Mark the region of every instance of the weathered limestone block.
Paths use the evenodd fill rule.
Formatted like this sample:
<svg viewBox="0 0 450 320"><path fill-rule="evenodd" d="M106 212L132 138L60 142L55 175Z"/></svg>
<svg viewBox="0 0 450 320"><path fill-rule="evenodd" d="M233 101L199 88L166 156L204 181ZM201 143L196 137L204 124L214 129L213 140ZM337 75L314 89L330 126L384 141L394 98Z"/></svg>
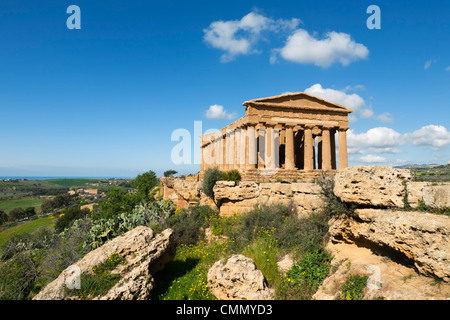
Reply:
<svg viewBox="0 0 450 320"><path fill-rule="evenodd" d="M416 182L412 181L407 183L408 201L411 207L415 208L419 205L419 201L424 201L425 205L429 207L436 208L444 207L445 206L450 207L450 183L439 183L439 184L428 182Z"/></svg>
<svg viewBox="0 0 450 320"><path fill-rule="evenodd" d="M323 205L322 192L321 188L318 184L312 183L293 183L292 186L293 199L293 203L297 206L298 216L304 216L313 213L320 209Z"/></svg>
<svg viewBox="0 0 450 320"><path fill-rule="evenodd" d="M188 180L176 179L173 185L173 189L187 201L197 198L198 199L200 195L200 191L199 184L197 181Z"/></svg>
<svg viewBox="0 0 450 320"><path fill-rule="evenodd" d="M234 181L217 181L213 189L214 195L215 200L219 202L223 199L226 199L234 201L238 201L246 199L251 199L255 198L259 196L259 189L258 185L254 182L247 182L241 181L236 185Z"/></svg>
<svg viewBox="0 0 450 320"><path fill-rule="evenodd" d="M369 277L364 291L364 295L363 299L374 299L381 298L385 300L441 300L450 299L450 284L443 282L438 285L430 278L417 273L413 267L400 264L379 254L376 254L366 247L359 247L353 244L341 243L335 244L328 242L327 249L334 258L331 262L332 267L329 275L322 284L312 298L318 300L325 300L346 299L342 295L342 289L349 275L350 274L363 276L364 275Z"/></svg>
<svg viewBox="0 0 450 320"><path fill-rule="evenodd" d="M320 195L321 193L321 188L318 184L314 183L311 183L306 182L302 183L292 183L292 191L295 195L296 193L309 194Z"/></svg>
<svg viewBox="0 0 450 320"><path fill-rule="evenodd" d="M67 296L65 292L66 281L69 276L73 275L74 266L81 273L92 273L92 268L99 265L107 260L113 253L117 253L126 259L126 264L120 264L113 272L122 276L118 283L109 290L104 296L94 298L104 300L117 300L148 299L154 284L153 274L158 271L164 268L165 264L173 259L175 252L174 240L171 229L167 229L155 236L153 232L150 228L143 226L139 226L132 230L107 242L102 246L90 252L85 256L73 265L65 269L54 281L50 283L33 298L35 300L51 300L74 299L74 297Z"/></svg>
<svg viewBox="0 0 450 320"><path fill-rule="evenodd" d="M233 214L246 212L252 210L256 204L263 204L267 205L276 204L281 204L288 205L291 201L297 208L299 215L304 215L309 214L321 208L323 203L321 196L321 188L317 184L311 183L260 183L259 185L253 182L241 182L237 185L231 181L218 181L214 188L215 199L220 203L220 211L221 215L228 216Z"/></svg>
<svg viewBox="0 0 450 320"><path fill-rule="evenodd" d="M403 183L412 179L412 175L410 170L402 169L398 169L386 166L357 166L353 167L349 167L339 171L334 178L335 185L334 192L343 202L355 203L361 205L365 205L387 207L404 207L405 187Z"/></svg>
<svg viewBox="0 0 450 320"><path fill-rule="evenodd" d="M220 215L223 216L231 216L235 214L239 214L251 211L259 202L258 198L253 198L255 199L246 199L238 201L231 201L226 199L222 200L220 208Z"/></svg>
<svg viewBox="0 0 450 320"><path fill-rule="evenodd" d="M293 202L296 207L297 207L297 211L299 216L305 216L314 212L318 211L323 205L323 201L320 195L314 194L297 193L293 195Z"/></svg>
<svg viewBox="0 0 450 320"><path fill-rule="evenodd" d="M329 230L332 242L337 243L343 242L356 244L393 254L412 263L419 272L428 276L436 276L448 282L450 281L450 248L449 244L450 230L450 216L411 211L402 211L371 209L356 209L357 218L343 216L330 222Z"/></svg>
<svg viewBox="0 0 450 320"><path fill-rule="evenodd" d="M219 300L274 300L274 290L269 288L261 271L257 269L253 260L240 254L236 255L232 255L227 261L223 259L215 263L209 270L207 275L207 279L210 292Z"/></svg>

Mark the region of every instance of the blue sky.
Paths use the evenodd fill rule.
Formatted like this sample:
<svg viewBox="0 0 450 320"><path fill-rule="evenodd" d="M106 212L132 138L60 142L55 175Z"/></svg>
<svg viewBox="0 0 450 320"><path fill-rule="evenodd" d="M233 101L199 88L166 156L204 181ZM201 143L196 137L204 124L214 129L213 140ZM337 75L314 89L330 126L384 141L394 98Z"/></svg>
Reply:
<svg viewBox="0 0 450 320"><path fill-rule="evenodd" d="M354 109L348 134L349 165L367 164L398 165L406 163L447 163L450 159L450 18L450 3L443 1L219 1L102 1L64 0L45 1L1 0L0 5L0 176L24 175L43 176L133 176L151 169L158 174L172 168L182 173L196 173L199 164L173 164L171 151L178 142L170 140L174 130L183 128L194 134L194 121L202 121L202 129L221 128L244 115L243 101L290 92L310 92ZM365 10L373 3L381 8L381 29L367 29L366 22L370 15ZM69 15L66 10L72 3L81 9L81 29L68 30L66 24Z"/></svg>

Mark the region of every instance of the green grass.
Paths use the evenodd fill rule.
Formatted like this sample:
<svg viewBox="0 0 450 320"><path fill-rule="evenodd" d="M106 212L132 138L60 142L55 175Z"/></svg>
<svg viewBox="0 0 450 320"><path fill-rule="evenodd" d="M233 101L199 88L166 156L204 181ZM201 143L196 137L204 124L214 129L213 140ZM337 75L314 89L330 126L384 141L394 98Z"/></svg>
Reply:
<svg viewBox="0 0 450 320"><path fill-rule="evenodd" d="M342 289L340 298L344 300L361 300L364 295L364 290L367 284L368 276L362 275L355 275L351 273L348 276L346 281Z"/></svg>
<svg viewBox="0 0 450 320"><path fill-rule="evenodd" d="M126 259L117 253L113 253L105 262L97 266L92 268L93 274L85 273L81 274L80 285L81 283L81 289L65 289L67 293L80 297L83 300L89 299L97 296L106 294L110 288L112 288L121 278L121 276L117 274L112 274L111 271L115 269L119 264L126 264Z"/></svg>
<svg viewBox="0 0 450 320"><path fill-rule="evenodd" d="M10 200L4 200L0 201L0 210L2 210L6 212L8 212L13 209L19 207L25 209L29 207L34 207L36 210L36 212L40 212L40 210L41 204L47 199L33 198L29 198L31 199Z"/></svg>
<svg viewBox="0 0 450 320"><path fill-rule="evenodd" d="M99 181L98 179L84 179L80 178L78 179L53 179L45 180L49 183L57 185L63 187L67 187L67 188L80 186L80 187L90 183L95 183Z"/></svg>
<svg viewBox="0 0 450 320"><path fill-rule="evenodd" d="M152 299L157 300L215 300L215 297L209 292L207 282L207 273L212 264L224 257L228 247L228 243L217 243L209 245L202 242L196 245L178 245L177 252L175 258L165 266L164 271L155 275L155 287L152 291Z"/></svg>
<svg viewBox="0 0 450 320"><path fill-rule="evenodd" d="M53 216L48 217L44 217L40 218L17 225L0 232L0 252L2 251L2 247L13 235L24 234L30 234L41 227L53 227L55 220Z"/></svg>

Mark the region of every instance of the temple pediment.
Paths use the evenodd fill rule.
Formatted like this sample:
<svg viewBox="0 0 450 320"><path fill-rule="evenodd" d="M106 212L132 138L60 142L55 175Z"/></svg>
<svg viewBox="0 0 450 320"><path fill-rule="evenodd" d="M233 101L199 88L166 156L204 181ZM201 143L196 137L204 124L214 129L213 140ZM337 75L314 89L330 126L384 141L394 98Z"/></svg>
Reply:
<svg viewBox="0 0 450 320"><path fill-rule="evenodd" d="M346 113L347 114L352 112L353 110L344 106L307 94L303 92L299 92L297 93L291 93L275 96L269 97L250 100L243 103L244 106L263 107L286 109L294 109L313 110L330 111Z"/></svg>

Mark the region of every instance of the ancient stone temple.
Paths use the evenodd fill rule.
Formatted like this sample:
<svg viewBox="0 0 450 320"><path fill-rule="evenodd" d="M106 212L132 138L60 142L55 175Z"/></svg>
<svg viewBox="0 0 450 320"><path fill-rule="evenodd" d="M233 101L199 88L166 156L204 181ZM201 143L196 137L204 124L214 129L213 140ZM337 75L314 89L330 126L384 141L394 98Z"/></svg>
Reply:
<svg viewBox="0 0 450 320"><path fill-rule="evenodd" d="M200 135L201 155L200 178L206 169L216 167L223 171L238 169L245 180L267 181L281 179L294 179L317 176L323 171L332 172L338 169L346 168L348 164L346 131L348 130L348 115L352 110L341 105L327 101L305 93L299 92L270 97L251 100L243 103L246 108L246 115L217 132Z"/></svg>

